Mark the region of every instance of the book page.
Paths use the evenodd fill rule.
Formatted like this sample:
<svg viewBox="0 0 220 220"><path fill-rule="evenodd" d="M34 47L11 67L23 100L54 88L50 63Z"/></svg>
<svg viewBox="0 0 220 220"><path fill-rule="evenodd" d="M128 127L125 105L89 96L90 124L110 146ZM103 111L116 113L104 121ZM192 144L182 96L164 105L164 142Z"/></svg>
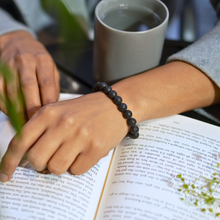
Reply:
<svg viewBox="0 0 220 220"><path fill-rule="evenodd" d="M17 168L11 180L6 183L0 183L0 220L7 219L21 220L28 219L44 219L48 220L61 219L77 220L92 219L95 214L108 168L111 158L112 150L108 156L99 161L99 163L92 168L86 173L82 175L74 176L67 173L59 176L52 174L41 174L33 170L20 167Z"/></svg>
<svg viewBox="0 0 220 220"><path fill-rule="evenodd" d="M146 122L140 124L140 135L139 139L133 140L125 139L117 148L113 160L97 216L96 220L110 220L127 219L144 220L148 219L159 220L187 220L192 219L196 220L207 219L215 219L211 213L202 213L200 208L193 207L185 204L180 198L180 192L174 187L176 179L176 175L181 174L185 175L189 178L195 179L201 175L208 177L217 169L214 165L219 162L220 138L220 128L215 126L182 116L178 115Z"/></svg>

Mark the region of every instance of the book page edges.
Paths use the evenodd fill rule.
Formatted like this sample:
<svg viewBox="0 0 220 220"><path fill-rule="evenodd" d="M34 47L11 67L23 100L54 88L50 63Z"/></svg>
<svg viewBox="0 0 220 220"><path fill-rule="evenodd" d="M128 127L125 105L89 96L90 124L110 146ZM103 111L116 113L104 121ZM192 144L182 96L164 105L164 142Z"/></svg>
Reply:
<svg viewBox="0 0 220 220"><path fill-rule="evenodd" d="M93 220L96 220L97 215L100 205L102 197L104 191L108 176L109 176L109 173L113 159L116 149L115 147L114 150L112 154L111 161L110 161L107 173L105 179L102 189L98 204L96 210Z"/></svg>

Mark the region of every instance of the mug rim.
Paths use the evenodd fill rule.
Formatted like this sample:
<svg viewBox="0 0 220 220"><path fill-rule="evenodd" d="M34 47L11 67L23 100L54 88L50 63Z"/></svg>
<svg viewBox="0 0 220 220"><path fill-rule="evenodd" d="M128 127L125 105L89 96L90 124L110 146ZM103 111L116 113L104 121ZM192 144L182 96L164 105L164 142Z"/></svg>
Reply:
<svg viewBox="0 0 220 220"><path fill-rule="evenodd" d="M106 24L102 21L98 15L98 11L99 7L102 7L100 6L106 2L104 1L116 1L114 0L104 0L100 1L96 6L95 11L95 17L101 24L107 28L112 30L113 31L122 33L127 34L125 33L132 34L130 33L135 34L139 34L148 33L154 31L167 23L169 18L169 11L166 5L160 0L152 0L156 2L157 2L163 6L166 12L166 16L162 23L161 23L155 27L152 28L147 30L141 31L125 31L114 28ZM148 1L150 0L145 0ZM127 0L123 0L125 1Z"/></svg>

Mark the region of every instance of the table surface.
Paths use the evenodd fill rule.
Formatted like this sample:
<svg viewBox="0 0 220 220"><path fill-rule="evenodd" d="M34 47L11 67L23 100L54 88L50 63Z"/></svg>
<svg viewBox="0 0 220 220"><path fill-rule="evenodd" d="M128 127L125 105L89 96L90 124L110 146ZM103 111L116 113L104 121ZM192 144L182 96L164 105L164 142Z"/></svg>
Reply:
<svg viewBox="0 0 220 220"><path fill-rule="evenodd" d="M89 41L79 44L69 44L71 43L65 44L53 45L46 47L53 58L59 70L61 78L60 82L61 88L61 92L67 93L86 94L91 93L91 88L96 82L93 75L93 41ZM160 65L164 64L169 56L179 51L189 45L190 43L182 41L177 41L165 40ZM181 113L186 116L190 117L219 126L219 124L201 115L200 115L193 111L188 111L188 112Z"/></svg>

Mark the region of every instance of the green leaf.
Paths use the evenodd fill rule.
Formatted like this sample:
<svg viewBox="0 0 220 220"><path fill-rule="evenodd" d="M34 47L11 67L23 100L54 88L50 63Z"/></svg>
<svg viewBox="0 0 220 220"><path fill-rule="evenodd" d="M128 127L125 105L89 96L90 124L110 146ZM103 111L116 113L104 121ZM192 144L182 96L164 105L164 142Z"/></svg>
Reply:
<svg viewBox="0 0 220 220"><path fill-rule="evenodd" d="M12 102L7 96L7 93L5 98L4 99L1 95L0 97L1 101L5 103L6 108L8 116L10 119L12 124L18 133L20 132L24 123L24 118L18 110L17 108L18 104L24 108L25 104L24 103L24 98L22 93L19 89L17 96L17 100L16 100ZM6 65L1 62L0 63L0 73L3 77L6 85L12 81L14 80L13 75L10 70Z"/></svg>
<svg viewBox="0 0 220 220"><path fill-rule="evenodd" d="M81 24L79 22L77 18L77 15L71 14L71 13L66 6L64 1L58 0L60 1L48 0L41 0L41 3L45 10L56 19L59 31L59 34L62 39L68 42L84 42L88 40L88 37L86 32L83 28Z"/></svg>

